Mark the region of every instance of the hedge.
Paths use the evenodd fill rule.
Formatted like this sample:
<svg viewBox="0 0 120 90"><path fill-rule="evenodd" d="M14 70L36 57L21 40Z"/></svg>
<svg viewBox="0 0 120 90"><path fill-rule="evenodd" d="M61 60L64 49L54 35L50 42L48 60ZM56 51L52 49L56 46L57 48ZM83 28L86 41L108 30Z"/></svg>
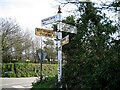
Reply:
<svg viewBox="0 0 120 90"><path fill-rule="evenodd" d="M36 77L40 75L40 64L30 63L5 63L3 64L2 65L2 77ZM57 69L58 65L56 64L43 64L42 67L42 72L43 76L55 77L53 76L57 75Z"/></svg>

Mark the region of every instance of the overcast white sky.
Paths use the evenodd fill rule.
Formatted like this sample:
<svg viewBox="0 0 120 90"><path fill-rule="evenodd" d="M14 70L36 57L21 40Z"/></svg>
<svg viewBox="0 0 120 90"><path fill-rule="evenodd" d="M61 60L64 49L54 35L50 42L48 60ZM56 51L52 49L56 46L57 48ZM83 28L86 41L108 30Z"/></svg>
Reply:
<svg viewBox="0 0 120 90"><path fill-rule="evenodd" d="M52 7L52 2L54 2L54 0L0 0L0 17L11 17L17 20L17 21L21 26L21 27L33 29L36 27L41 25L41 19L43 19L55 14L56 12L55 10L57 9L53 8Z"/></svg>
<svg viewBox="0 0 120 90"><path fill-rule="evenodd" d="M16 19L16 21L20 24L22 28L27 29L31 29L33 32L36 27L40 27L41 25L41 19L42 19L55 15L57 12L57 6L56 8L57 3L55 3L55 0L0 0L0 17L10 17L14 19ZM95 1L97 0L93 0L91 1ZM54 6L56 7L53 7Z"/></svg>

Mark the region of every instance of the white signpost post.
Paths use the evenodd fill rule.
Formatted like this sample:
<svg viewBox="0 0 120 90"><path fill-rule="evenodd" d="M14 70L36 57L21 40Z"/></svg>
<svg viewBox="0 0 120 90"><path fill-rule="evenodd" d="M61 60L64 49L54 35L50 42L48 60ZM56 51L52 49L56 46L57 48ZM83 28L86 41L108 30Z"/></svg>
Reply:
<svg viewBox="0 0 120 90"><path fill-rule="evenodd" d="M62 19L61 12L62 14L61 9L59 5L58 10L58 11L57 15L52 16L44 19L42 21L41 19L41 24L42 26L54 23L58 22L57 23L57 33L56 37L57 41L57 46L58 54L57 52L58 66L58 81L60 84L62 77L62 46L69 43L69 35L68 35L62 39L62 31L67 32L73 33L77 34L77 30L76 27L72 26L71 25L62 23ZM49 30L49 32L45 30L40 30L36 29L36 35L41 36L41 35L50 36L54 35L52 31L51 33ZM47 33L51 34L50 35L46 34L44 34L44 32Z"/></svg>
<svg viewBox="0 0 120 90"><path fill-rule="evenodd" d="M61 31L62 27L61 29L62 25L61 27L62 23L61 25L62 21L61 12L62 14L61 10L60 5L58 8L58 11L57 15L52 16L44 19L42 21L41 19L41 24L42 26L47 25L53 23L58 22L57 25L57 46L58 50L57 48L58 52L58 57L57 55L58 59L58 82L61 82L62 74L62 47L61 43L62 37L62 31L61 33L62 29Z"/></svg>
<svg viewBox="0 0 120 90"><path fill-rule="evenodd" d="M62 76L62 47L61 43L62 37L61 27L62 21L61 12L62 14L61 9L59 5L58 10L58 17L59 21L58 19L57 30L57 35L58 33L57 37L58 41L57 39L58 44L57 42L58 46L58 82L61 82Z"/></svg>

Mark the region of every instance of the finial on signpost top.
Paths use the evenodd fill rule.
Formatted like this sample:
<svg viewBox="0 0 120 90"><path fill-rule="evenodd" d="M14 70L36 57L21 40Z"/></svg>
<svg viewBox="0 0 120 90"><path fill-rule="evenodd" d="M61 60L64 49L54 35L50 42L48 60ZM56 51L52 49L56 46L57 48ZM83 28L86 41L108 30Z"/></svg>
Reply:
<svg viewBox="0 0 120 90"><path fill-rule="evenodd" d="M61 11L60 4L58 7L58 13L63 13Z"/></svg>

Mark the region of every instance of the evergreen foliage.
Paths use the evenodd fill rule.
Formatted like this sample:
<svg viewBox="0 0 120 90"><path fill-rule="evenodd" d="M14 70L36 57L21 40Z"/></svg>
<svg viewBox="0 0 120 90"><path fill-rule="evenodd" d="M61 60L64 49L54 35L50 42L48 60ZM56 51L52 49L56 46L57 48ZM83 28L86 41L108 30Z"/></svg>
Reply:
<svg viewBox="0 0 120 90"><path fill-rule="evenodd" d="M64 46L63 47L63 51L66 55L66 59L67 63L64 67L63 70L63 81L62 79L63 87L67 84L67 88L88 88L95 89L93 88L104 89L111 89L120 88L120 63L119 57L120 55L119 49L120 44L119 42L120 40L116 40L111 37L117 30L118 29L116 25L112 25L112 21L107 18L106 19L105 13L103 16L101 12L95 8L93 3L81 3L79 7L80 8L79 11L81 14L77 20L74 19L73 16L70 16L66 18L63 22L73 25L74 25L77 27L78 33L75 35L70 34L70 43ZM69 33L63 33L63 36L67 34Z"/></svg>

